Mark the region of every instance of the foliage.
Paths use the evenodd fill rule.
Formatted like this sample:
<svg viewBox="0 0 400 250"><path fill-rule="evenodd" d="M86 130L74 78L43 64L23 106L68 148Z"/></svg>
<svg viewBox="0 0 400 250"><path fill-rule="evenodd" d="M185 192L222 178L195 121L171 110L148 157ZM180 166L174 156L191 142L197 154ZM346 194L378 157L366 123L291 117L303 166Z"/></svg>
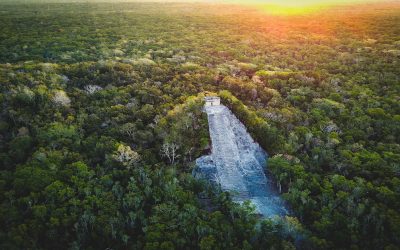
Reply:
<svg viewBox="0 0 400 250"><path fill-rule="evenodd" d="M399 8L396 3L373 5L343 6L310 15L277 17L239 6L179 3L162 4L130 2L112 3L89 1L71 3L59 2L10 1L0 3L0 187L0 249L106 249L294 249L397 249L400 244L400 173L399 34ZM206 118L202 110L204 91L217 92L271 157L266 168L293 212L290 218L258 220L250 204L237 205L231 201L229 194L212 189L190 176L194 159L210 150ZM171 145L176 151L173 161L170 152Z"/></svg>

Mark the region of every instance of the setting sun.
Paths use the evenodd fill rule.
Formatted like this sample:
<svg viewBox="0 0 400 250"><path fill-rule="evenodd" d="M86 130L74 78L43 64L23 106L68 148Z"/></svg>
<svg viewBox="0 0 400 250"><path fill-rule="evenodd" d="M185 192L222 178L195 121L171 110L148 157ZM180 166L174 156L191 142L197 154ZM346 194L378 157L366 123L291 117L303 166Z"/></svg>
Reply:
<svg viewBox="0 0 400 250"><path fill-rule="evenodd" d="M317 11L319 11L331 6L341 5L362 4L377 2L376 0L329 0L325 1L315 0L305 0L301 1L297 0L257 0L249 1L235 0L230 1L222 1L226 2L244 5L248 5L257 6L258 9L270 14L283 15L298 15L310 13Z"/></svg>
<svg viewBox="0 0 400 250"><path fill-rule="evenodd" d="M233 0L231 1L222 1L225 2L248 3L257 4L267 4L283 6L292 7L301 7L312 6L319 5L317 6L326 5L335 5L364 3L378 2L380 1L374 0L328 0L324 1L318 0L301 0L303 1L295 0L252 0L248 1L238 0Z"/></svg>

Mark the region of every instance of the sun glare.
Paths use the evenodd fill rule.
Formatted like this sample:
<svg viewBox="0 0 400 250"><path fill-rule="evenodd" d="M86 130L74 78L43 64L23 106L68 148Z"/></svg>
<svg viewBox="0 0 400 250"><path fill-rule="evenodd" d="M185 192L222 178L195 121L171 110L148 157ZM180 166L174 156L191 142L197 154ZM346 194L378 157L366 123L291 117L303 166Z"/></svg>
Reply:
<svg viewBox="0 0 400 250"><path fill-rule="evenodd" d="M296 5L298 6L293 5L289 5L271 4L262 4L264 5L259 5L256 7L260 10L261 10L270 14L279 15L298 15L311 13L322 9L325 6L319 5Z"/></svg>
<svg viewBox="0 0 400 250"><path fill-rule="evenodd" d="M235 3L242 4L257 6L258 9L267 12L271 14L282 15L298 15L310 13L318 11L326 8L331 6L338 5L359 4L375 2L377 1L373 0L327 0L323 1L319 0L258 0L248 1L234 0Z"/></svg>

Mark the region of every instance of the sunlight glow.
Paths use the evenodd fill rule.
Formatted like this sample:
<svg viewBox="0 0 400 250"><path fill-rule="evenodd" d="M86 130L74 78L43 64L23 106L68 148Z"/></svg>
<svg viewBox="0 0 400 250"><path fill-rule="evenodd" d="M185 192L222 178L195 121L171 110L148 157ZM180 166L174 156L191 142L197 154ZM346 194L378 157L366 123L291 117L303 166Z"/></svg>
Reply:
<svg viewBox="0 0 400 250"><path fill-rule="evenodd" d="M254 0L252 1L248 1L251 2L261 4L267 4L283 6L292 7L297 7L314 6L329 5L346 4L363 3L374 2L370 0L323 0L325 1L317 0ZM248 2L246 1L235 1L238 2Z"/></svg>
<svg viewBox="0 0 400 250"><path fill-rule="evenodd" d="M238 4L250 5L257 6L258 9L266 12L271 14L284 15L297 15L310 13L321 10L328 7L338 5L363 4L375 2L380 2L375 0L323 0L325 1L317 0L252 0L248 1L236 0L226 1Z"/></svg>
<svg viewBox="0 0 400 250"><path fill-rule="evenodd" d="M312 13L322 9L327 6L321 5L296 5L298 6L290 5L270 4L266 4L268 5L261 5L257 6L258 9L267 13L277 15L296 15Z"/></svg>

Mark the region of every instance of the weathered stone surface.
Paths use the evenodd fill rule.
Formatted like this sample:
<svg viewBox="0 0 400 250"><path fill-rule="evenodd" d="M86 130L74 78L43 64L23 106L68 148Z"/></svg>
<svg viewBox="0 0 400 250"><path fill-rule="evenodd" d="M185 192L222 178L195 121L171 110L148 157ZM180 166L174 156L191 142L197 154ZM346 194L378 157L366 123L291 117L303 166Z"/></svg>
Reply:
<svg viewBox="0 0 400 250"><path fill-rule="evenodd" d="M208 180L214 184L220 185L223 190L232 192L234 201L241 203L246 200L250 200L255 206L257 212L264 216L270 217L276 215L282 215L287 214L284 204L273 188L270 182L264 173L264 169L267 159L267 155L263 149L253 140L243 124L236 118L228 108L222 105L215 106L206 106L204 111L208 114L209 127L212 144L212 150L211 155L203 156L196 160L196 168L193 173L198 178L203 178Z"/></svg>

